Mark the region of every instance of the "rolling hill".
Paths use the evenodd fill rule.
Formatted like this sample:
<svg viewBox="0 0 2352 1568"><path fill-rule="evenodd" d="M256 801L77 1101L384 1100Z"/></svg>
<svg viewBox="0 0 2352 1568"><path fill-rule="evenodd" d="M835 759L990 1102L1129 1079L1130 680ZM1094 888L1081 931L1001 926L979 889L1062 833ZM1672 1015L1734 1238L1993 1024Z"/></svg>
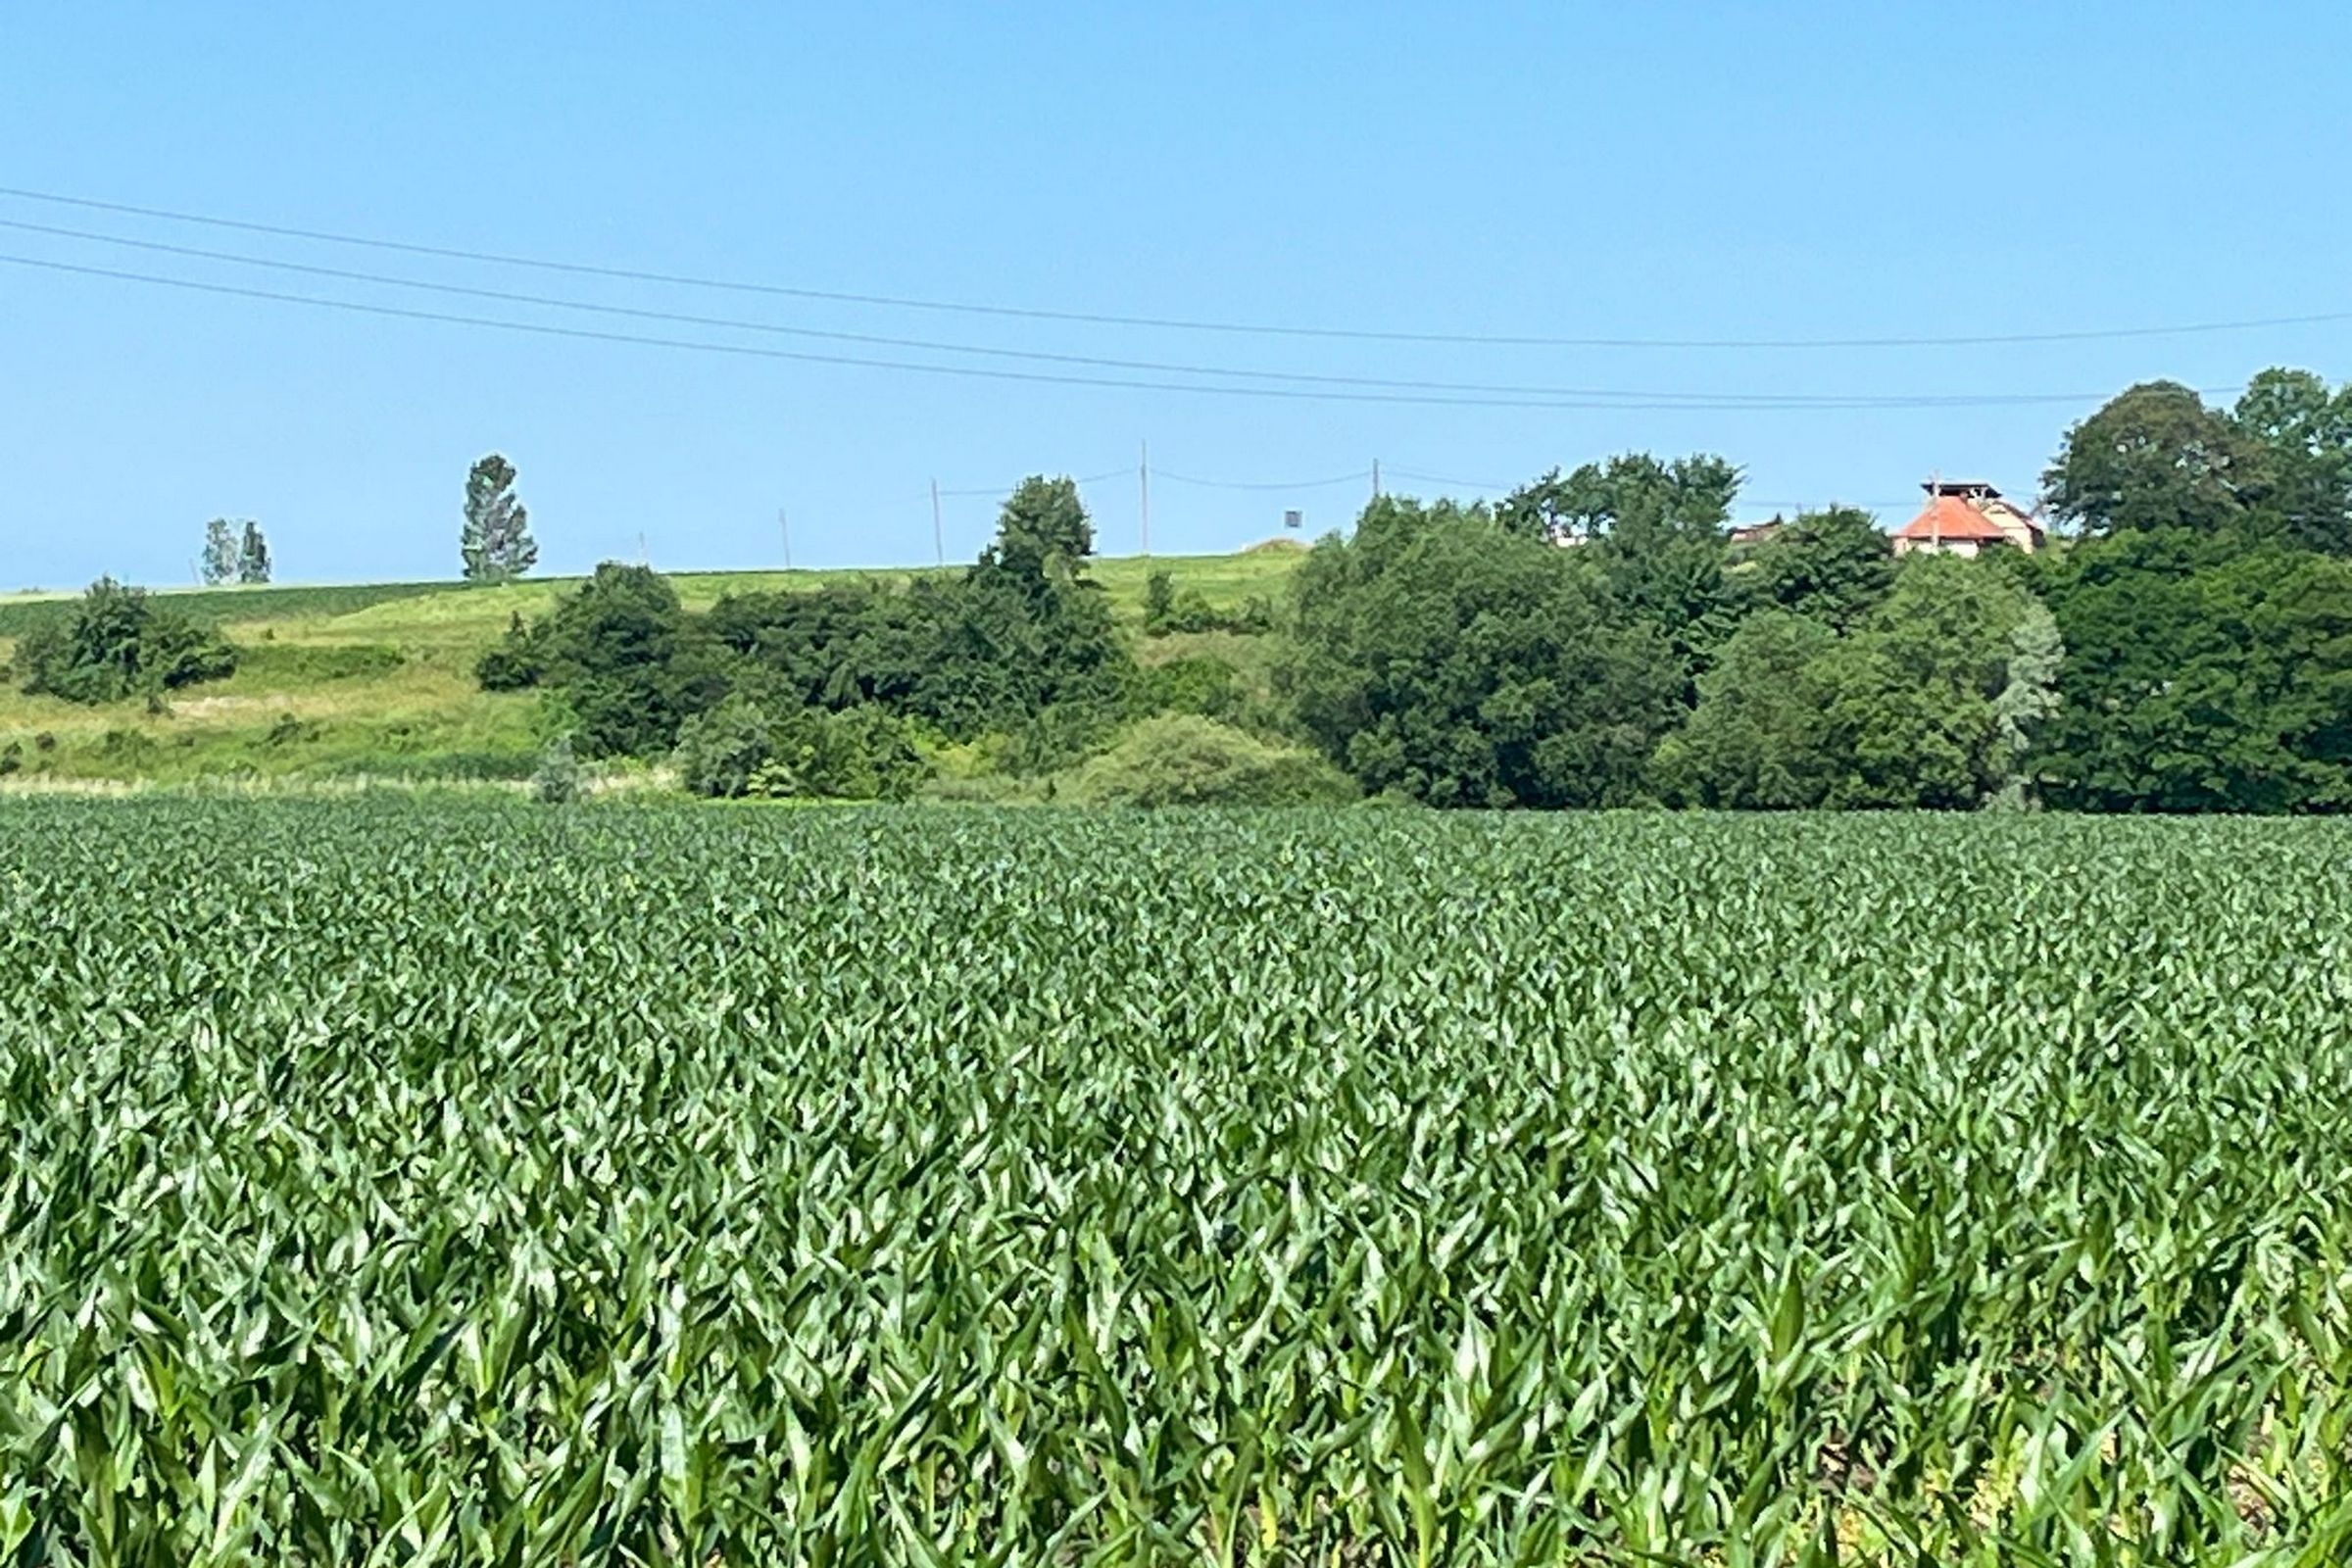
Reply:
<svg viewBox="0 0 2352 1568"><path fill-rule="evenodd" d="M280 778L492 779L524 776L548 736L544 705L534 693L484 693L473 680L473 663L516 616L535 617L581 579L548 578L497 586L426 582L161 591L173 606L220 624L240 651L239 669L230 679L186 689L157 707L137 700L92 707L23 694L13 678L0 697L0 782ZM1146 663L1194 653L1215 653L1249 676L1263 674L1267 640L1217 633L1145 639L1140 631L1147 577L1161 568L1219 609L1237 608L1248 596L1280 594L1299 556L1283 540L1226 557L1102 558L1092 565ZM917 573L902 570L683 572L670 578L689 609L705 609L728 593L806 590L846 580L904 581ZM0 600L0 654L29 627L69 610L72 596L42 595Z"/></svg>

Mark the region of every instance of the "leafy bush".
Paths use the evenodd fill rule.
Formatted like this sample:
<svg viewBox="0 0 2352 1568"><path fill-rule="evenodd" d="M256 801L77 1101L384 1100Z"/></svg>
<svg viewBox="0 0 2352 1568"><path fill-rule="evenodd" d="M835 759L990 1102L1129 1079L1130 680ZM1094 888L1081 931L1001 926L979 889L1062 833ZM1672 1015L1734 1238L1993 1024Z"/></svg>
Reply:
<svg viewBox="0 0 2352 1568"><path fill-rule="evenodd" d="M13 661L25 692L94 705L225 677L236 668L236 651L218 631L154 601L142 591L102 576L76 603L69 615L35 624L23 635Z"/></svg>
<svg viewBox="0 0 2352 1568"><path fill-rule="evenodd" d="M1218 612L1197 589L1178 590L1168 569L1153 570L1147 578L1144 609L1144 629L1149 636L1225 631L1246 634L1261 634L1272 630L1276 619L1273 602L1261 595L1250 595L1235 612Z"/></svg>
<svg viewBox="0 0 2352 1568"><path fill-rule="evenodd" d="M1100 585L1084 575L1093 530L1071 481L1032 478L1006 500L996 541L960 578L920 580L905 591L834 586L814 593L730 595L704 616L687 615L668 582L648 568L609 564L537 624L515 622L475 667L485 689L548 688L586 755L654 755L675 747L683 722L733 694L777 713L807 707L846 711L871 706L916 720L956 741L1044 722L1057 733L1067 725L1049 711L1101 713L1084 739L1090 744L1116 715L1132 667Z"/></svg>
<svg viewBox="0 0 2352 1568"><path fill-rule="evenodd" d="M846 800L895 800L907 798L929 771L906 721L873 707L835 711L812 707L771 712L747 697L735 696L685 722L674 757L684 784L693 793L713 798L793 797Z"/></svg>
<svg viewBox="0 0 2352 1568"><path fill-rule="evenodd" d="M567 805L578 797L581 784L580 769L568 736L556 739L542 753L531 781L533 797L543 805Z"/></svg>
<svg viewBox="0 0 2352 1568"><path fill-rule="evenodd" d="M716 798L735 798L747 794L752 778L771 756L772 720L756 703L736 696L684 722L673 757L685 787L693 794Z"/></svg>
<svg viewBox="0 0 2352 1568"><path fill-rule="evenodd" d="M500 642L484 653L475 663L476 681L484 691L501 692L519 690L536 686L545 672L545 658L520 614L518 611L511 616L510 623Z"/></svg>
<svg viewBox="0 0 2352 1568"><path fill-rule="evenodd" d="M1079 804L1141 807L1200 806L1290 806L1336 803L1353 798L1356 792L1349 780L1323 758L1300 748L1269 744L1240 730L1195 714L1162 714L1138 721L1110 750L1080 767L1065 797Z"/></svg>
<svg viewBox="0 0 2352 1568"><path fill-rule="evenodd" d="M1244 709L1248 700L1232 664L1213 658L1193 655L1139 669L1131 689L1129 710L1139 717L1161 712L1183 712L1230 721Z"/></svg>

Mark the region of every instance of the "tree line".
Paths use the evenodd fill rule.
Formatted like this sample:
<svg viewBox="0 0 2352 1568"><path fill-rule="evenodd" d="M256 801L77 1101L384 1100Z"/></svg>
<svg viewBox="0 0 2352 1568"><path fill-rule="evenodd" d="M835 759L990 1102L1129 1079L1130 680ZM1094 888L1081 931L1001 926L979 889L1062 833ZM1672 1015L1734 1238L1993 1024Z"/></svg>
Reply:
<svg viewBox="0 0 2352 1568"><path fill-rule="evenodd" d="M1897 557L1873 516L1847 508L1802 514L1737 544L1728 528L1741 474L1723 457L1628 454L1543 475L1494 505L1383 496L1301 563L1286 602L1222 614L1161 573L1145 597L1145 636L1216 629L1275 637L1271 698L1254 696L1213 656L1139 664L1088 571L1093 529L1070 480L1028 479L1005 504L995 544L954 577L727 598L698 616L646 568L610 565L538 624L517 623L480 666L485 686L546 689L586 755L674 756L690 785L706 793L901 795L920 787L945 746L1004 775L1046 774L1132 742L1153 774L1133 792L1218 799L1222 769L1180 753L1225 756L1246 742L1250 777L1295 779L1298 798L1328 798L1336 777L1358 793L1442 807L2031 808L2148 811L2317 811L2352 808L2352 394L2300 371L2271 370L2225 410L2171 382L2135 386L2067 432L2042 480L2060 539L2041 553ZM1139 721L1171 712L1189 721L1139 736Z"/></svg>
<svg viewBox="0 0 2352 1568"><path fill-rule="evenodd" d="M608 564L534 622L517 617L476 669L485 688L543 693L548 726L585 757L668 759L699 793L874 797L989 791L988 781L1066 781L1081 799L1320 801L1350 794L1445 807L2051 808L2111 811L2334 811L2352 808L2352 394L2303 370L2265 370L2226 409L2169 381L2133 386L2065 433L2041 482L2057 536L2044 551L1898 557L1874 516L1848 508L1808 512L1736 540L1729 529L1741 472L1722 456L1626 454L1541 475L1495 505L1385 496L1306 554L1284 600L1220 611L1162 571L1143 603L1144 639L1222 632L1272 650L1265 681L1208 651L1141 661L1089 571L1094 530L1072 480L1034 476L1007 498L990 547L958 573L727 597L697 614L650 568ZM17 662L27 687L97 702L214 677L235 663L219 634L105 581L68 618L23 641ZM528 570L537 554L510 462L492 454L468 474L462 545L468 578L499 582Z"/></svg>
<svg viewBox="0 0 2352 1568"><path fill-rule="evenodd" d="M1366 787L1446 806L1696 805L1740 808L2046 806L2115 811L2334 811L2352 807L2352 395L2303 371L2267 370L2227 410L2173 382L2135 385L2067 432L2041 482L2062 538L2043 552L1898 559L1869 515L1838 509L1797 516L1743 547L1726 534L1739 474L1720 458L1618 458L1535 481L1494 508L1376 501L1351 538L1320 543L1298 579L1287 681L1301 725Z"/></svg>

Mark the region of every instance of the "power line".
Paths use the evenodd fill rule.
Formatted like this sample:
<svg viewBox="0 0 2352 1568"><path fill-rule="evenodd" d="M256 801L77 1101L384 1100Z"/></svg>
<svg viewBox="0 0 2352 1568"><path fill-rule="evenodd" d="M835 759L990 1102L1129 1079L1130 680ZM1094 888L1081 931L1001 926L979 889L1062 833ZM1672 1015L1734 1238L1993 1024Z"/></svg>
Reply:
<svg viewBox="0 0 2352 1568"><path fill-rule="evenodd" d="M1448 485L1472 490L1500 491L1507 492L1516 488L1517 484L1503 484L1437 475L1392 466L1386 471L1395 476L1429 483Z"/></svg>
<svg viewBox="0 0 2352 1568"><path fill-rule="evenodd" d="M832 290L642 270L400 241L1 186L1 197L251 233L451 260L613 279L836 303L1021 319L1242 335L1470 346L1658 350L1796 351L2010 346L2201 335L2352 321L2352 310L2156 325L1994 333L1809 337L1661 337L1490 334L1318 326L1045 309Z"/></svg>
<svg viewBox="0 0 2352 1568"><path fill-rule="evenodd" d="M1793 514L1838 506L1870 511L1897 510L1917 504L1913 499L1886 501L1833 499L1810 502L1761 499L1740 496L1739 501L1742 509ZM1440 475L1390 466L1384 470L1391 475L1431 484L1453 486L1464 490L1506 494L1519 488L1523 482L1504 483Z"/></svg>
<svg viewBox="0 0 2352 1568"><path fill-rule="evenodd" d="M1983 394L1762 394L1614 389L1444 381L1298 372L1089 356L825 329L740 318L637 308L252 256L2 218L0 228L130 248L148 252L360 283L611 317L872 346L1141 372L1416 392L1694 404L1700 407L1796 407L1838 409L1880 406L1884 398L1915 399L1900 406L1963 408L1977 406ZM2088 402L2094 394L2034 394L2054 402ZM2016 394L1992 394L2005 402Z"/></svg>
<svg viewBox="0 0 2352 1568"><path fill-rule="evenodd" d="M2086 403L2096 394L1997 394L1965 400L1863 397L1802 405L1731 401L1599 401L1576 398L1462 397L1297 387L1240 386L1149 380L897 361L672 338L456 314L261 289L0 253L0 264L212 294L404 319L476 327L526 334L798 363L853 367L979 379L1312 402L1337 402L1446 407L1605 412L1810 412ZM2205 396L2228 395L2236 387L2199 389Z"/></svg>
<svg viewBox="0 0 2352 1568"><path fill-rule="evenodd" d="M1361 481L1371 476L1371 470L1361 470L1323 478L1290 481L1229 481L1201 478L1173 472L1164 468L1154 468L1159 477L1179 483L1208 488L1242 491L1275 491L1325 488Z"/></svg>
<svg viewBox="0 0 2352 1568"><path fill-rule="evenodd" d="M936 488L937 495L947 498L962 498L983 496L996 497L1008 496L1017 486L1017 482L997 486L981 486L947 488ZM1071 483L1081 486L1133 475L1137 469L1130 466L1095 474L1073 478Z"/></svg>

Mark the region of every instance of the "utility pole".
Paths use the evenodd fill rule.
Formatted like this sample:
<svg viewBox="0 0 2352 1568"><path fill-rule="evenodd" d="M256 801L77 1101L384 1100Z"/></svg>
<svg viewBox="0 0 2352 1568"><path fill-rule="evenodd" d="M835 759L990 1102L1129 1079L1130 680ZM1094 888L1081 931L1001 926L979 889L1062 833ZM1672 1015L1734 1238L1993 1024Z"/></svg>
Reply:
<svg viewBox="0 0 2352 1568"><path fill-rule="evenodd" d="M777 516L781 538L784 569L789 572L792 568L792 561L787 511L779 507Z"/></svg>
<svg viewBox="0 0 2352 1568"><path fill-rule="evenodd" d="M1150 526L1151 500L1150 495L1148 441L1140 441L1139 446L1139 477L1141 553L1146 558L1151 557Z"/></svg>
<svg viewBox="0 0 2352 1568"><path fill-rule="evenodd" d="M935 553L938 564L944 567L944 533L942 521L940 490L935 476L930 482L931 507L933 515L935 543Z"/></svg>
<svg viewBox="0 0 2352 1568"><path fill-rule="evenodd" d="M645 534L641 530L638 535L638 541L640 549L640 565L650 565L650 557L648 552Z"/></svg>
<svg viewBox="0 0 2352 1568"><path fill-rule="evenodd" d="M1372 464L1371 475L1372 485L1372 499L1377 500L1382 496L1382 486L1380 465L1379 459L1375 458Z"/></svg>

